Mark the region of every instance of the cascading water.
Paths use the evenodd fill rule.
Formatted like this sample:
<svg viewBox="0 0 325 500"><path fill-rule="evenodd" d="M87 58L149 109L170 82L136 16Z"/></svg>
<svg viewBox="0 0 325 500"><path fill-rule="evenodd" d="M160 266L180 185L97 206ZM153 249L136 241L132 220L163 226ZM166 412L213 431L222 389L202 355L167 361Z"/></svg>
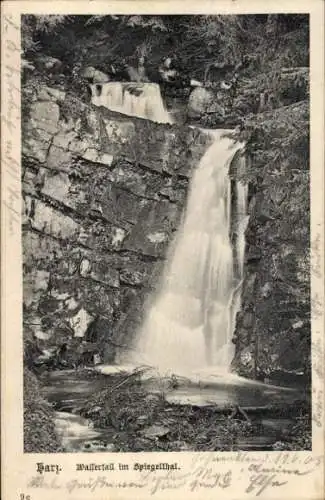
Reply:
<svg viewBox="0 0 325 500"><path fill-rule="evenodd" d="M171 115L165 109L161 94L159 85L154 83L118 82L110 82L99 84L90 84L91 96L91 101L93 105L105 107L113 111L132 116L136 116L142 118L161 123L172 123Z"/></svg>
<svg viewBox="0 0 325 500"><path fill-rule="evenodd" d="M240 270L239 279L235 277L233 251L230 236L232 215L231 192L231 182L228 174L230 163L236 152L244 146L224 136L224 131L214 131L215 140L203 157L194 173L183 222L174 242L167 263L161 289L148 313L139 335L135 352L131 361L136 364L143 363L156 367L160 372L171 372L177 374L186 374L211 366L218 367L218 370L227 371L233 354L233 346L231 339L234 328L236 314L240 306L240 287L243 273L244 251L245 242L244 237L247 221L247 187L240 183L236 183L237 199L234 216L236 221L237 266Z"/></svg>
<svg viewBox="0 0 325 500"><path fill-rule="evenodd" d="M236 324L236 315L241 306L241 287L243 280L243 275L245 251L245 233L249 219L248 212L248 185L238 180L235 185L236 193L236 207L234 216L235 218L236 248L236 266L238 278L238 284L234 290L233 293L231 308L231 332L234 332ZM242 154L239 158L239 164L237 169L237 173L245 169L245 159Z"/></svg>
<svg viewBox="0 0 325 500"><path fill-rule="evenodd" d="M245 246L245 232L248 222L249 218L247 214L248 186L240 181L236 182L237 206L236 214L237 216L237 234L238 236L237 240L238 264L238 268L240 275L241 280L243 276L243 269Z"/></svg>
<svg viewBox="0 0 325 500"><path fill-rule="evenodd" d="M213 131L214 141L202 159L193 177L183 223L171 248L163 279L162 287L153 305L149 310L139 335L137 345L132 357L128 356L126 361L135 364L147 364L157 368L160 372L187 373L210 366L218 367L219 371L226 371L230 365L234 349L231 339L235 326L236 315L240 307L241 284L243 275L245 240L244 235L247 223L247 187L238 181L235 185L235 207L232 206L231 182L229 176L229 166L234 154L244 146L224 136L224 131ZM132 83L110 82L91 85L92 103L127 115L140 117L162 123L172 123L171 115L165 109L158 84L131 82ZM235 230L235 253L230 238L231 230ZM241 155L239 161L244 161Z"/></svg>

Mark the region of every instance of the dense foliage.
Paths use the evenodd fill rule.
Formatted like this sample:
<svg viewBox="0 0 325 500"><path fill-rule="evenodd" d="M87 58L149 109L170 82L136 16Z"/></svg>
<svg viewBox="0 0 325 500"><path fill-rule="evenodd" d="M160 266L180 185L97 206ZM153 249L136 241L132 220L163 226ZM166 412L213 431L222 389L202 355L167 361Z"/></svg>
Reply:
<svg viewBox="0 0 325 500"><path fill-rule="evenodd" d="M308 15L239 15L227 16L223 15L207 16L74 16L23 16L22 27L23 50L26 56L35 51L43 51L70 64L76 61L85 64L92 64L104 71L113 62L123 57L132 60L140 54L145 54L151 63L164 56L173 54L179 59L184 70L200 76L204 71L205 65L215 61L233 64L240 62L245 55L255 61L249 72L274 70L283 67L308 66Z"/></svg>
<svg viewBox="0 0 325 500"><path fill-rule="evenodd" d="M42 397L39 383L35 375L26 368L24 371L24 451L28 453L42 452L44 453L60 451L60 444L57 436L55 432L54 421L54 411L50 404Z"/></svg>

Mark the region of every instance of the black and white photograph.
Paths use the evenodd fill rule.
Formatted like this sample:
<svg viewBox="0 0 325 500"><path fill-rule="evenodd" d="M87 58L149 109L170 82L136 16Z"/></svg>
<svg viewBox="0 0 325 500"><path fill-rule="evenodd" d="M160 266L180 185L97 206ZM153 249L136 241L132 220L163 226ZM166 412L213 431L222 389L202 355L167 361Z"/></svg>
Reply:
<svg viewBox="0 0 325 500"><path fill-rule="evenodd" d="M309 14L273 13L260 14L66 15L21 15L21 137L23 333L23 383L24 453L307 451L312 449L311 411L310 174L310 125Z"/></svg>

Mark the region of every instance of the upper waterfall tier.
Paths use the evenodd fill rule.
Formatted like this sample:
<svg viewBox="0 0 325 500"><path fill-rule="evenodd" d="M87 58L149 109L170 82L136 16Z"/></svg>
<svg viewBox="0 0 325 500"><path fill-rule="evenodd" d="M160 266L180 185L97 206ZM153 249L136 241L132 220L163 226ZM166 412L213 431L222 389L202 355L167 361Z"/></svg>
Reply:
<svg viewBox="0 0 325 500"><path fill-rule="evenodd" d="M103 106L113 111L132 116L143 118L160 123L172 123L172 119L170 115L165 109L161 94L159 85L154 83L118 82L109 82L100 84L91 84L90 87L92 99L92 104L99 106Z"/></svg>

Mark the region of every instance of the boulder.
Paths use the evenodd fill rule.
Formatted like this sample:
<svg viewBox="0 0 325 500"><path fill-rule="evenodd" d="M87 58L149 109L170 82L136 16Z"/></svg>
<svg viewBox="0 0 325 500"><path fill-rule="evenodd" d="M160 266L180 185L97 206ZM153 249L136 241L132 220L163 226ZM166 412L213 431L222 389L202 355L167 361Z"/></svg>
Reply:
<svg viewBox="0 0 325 500"><path fill-rule="evenodd" d="M56 103L48 101L39 101L32 104L30 108L30 117L32 121L34 121L33 127L41 129L49 133L56 133L58 130L59 113L60 114L58 105Z"/></svg>
<svg viewBox="0 0 325 500"><path fill-rule="evenodd" d="M72 161L72 156L71 152L63 149L52 144L48 152L47 161L47 166L52 169L59 170L69 170L71 159Z"/></svg>
<svg viewBox="0 0 325 500"><path fill-rule="evenodd" d="M80 73L80 76L85 79L92 83L103 83L108 82L110 81L110 77L105 73L91 66L86 66L88 67L83 68Z"/></svg>
<svg viewBox="0 0 325 500"><path fill-rule="evenodd" d="M70 238L72 235L76 235L79 228L77 223L70 217L63 214L59 211L39 200L38 199L35 203L33 199L28 214L31 226L36 230L54 237L62 239Z"/></svg>
<svg viewBox="0 0 325 500"><path fill-rule="evenodd" d="M82 309L84 308L80 309L78 313L70 319L70 324L74 332L74 336L77 337L84 337L89 325L93 319L91 315L84 309Z"/></svg>
<svg viewBox="0 0 325 500"><path fill-rule="evenodd" d="M61 70L63 64L59 59L46 55L41 55L43 56L38 56L34 63L36 66L38 70L42 71L46 70L47 71L57 71Z"/></svg>
<svg viewBox="0 0 325 500"><path fill-rule="evenodd" d="M33 63L23 58L21 60L21 66L23 70L28 70L32 72L35 70L35 67Z"/></svg>
<svg viewBox="0 0 325 500"><path fill-rule="evenodd" d="M217 114L221 116L225 115L223 107L219 103L216 94L211 90L201 87L196 87L191 93L189 97L188 106L188 118L199 118L206 114Z"/></svg>
<svg viewBox="0 0 325 500"><path fill-rule="evenodd" d="M47 291L49 285L50 275L48 271L36 269L32 269L29 273L25 272L24 277L24 281L23 294L24 296L23 301L25 306L31 306L32 303L39 301L41 296Z"/></svg>
<svg viewBox="0 0 325 500"><path fill-rule="evenodd" d="M49 87L45 87L45 86L41 88L40 88L38 92L37 99L41 101L50 101L52 100L58 102L63 102L65 98L65 92L61 90L55 88Z"/></svg>
<svg viewBox="0 0 325 500"><path fill-rule="evenodd" d="M22 146L22 151L26 158L32 158L42 164L46 162L47 157L52 137L50 133L40 128L35 128L32 130L25 130L24 139Z"/></svg>
<svg viewBox="0 0 325 500"><path fill-rule="evenodd" d="M145 428L142 432L141 430L141 435L146 438L152 440L156 440L166 436L170 433L170 429L167 427L160 425L153 425L147 428Z"/></svg>

